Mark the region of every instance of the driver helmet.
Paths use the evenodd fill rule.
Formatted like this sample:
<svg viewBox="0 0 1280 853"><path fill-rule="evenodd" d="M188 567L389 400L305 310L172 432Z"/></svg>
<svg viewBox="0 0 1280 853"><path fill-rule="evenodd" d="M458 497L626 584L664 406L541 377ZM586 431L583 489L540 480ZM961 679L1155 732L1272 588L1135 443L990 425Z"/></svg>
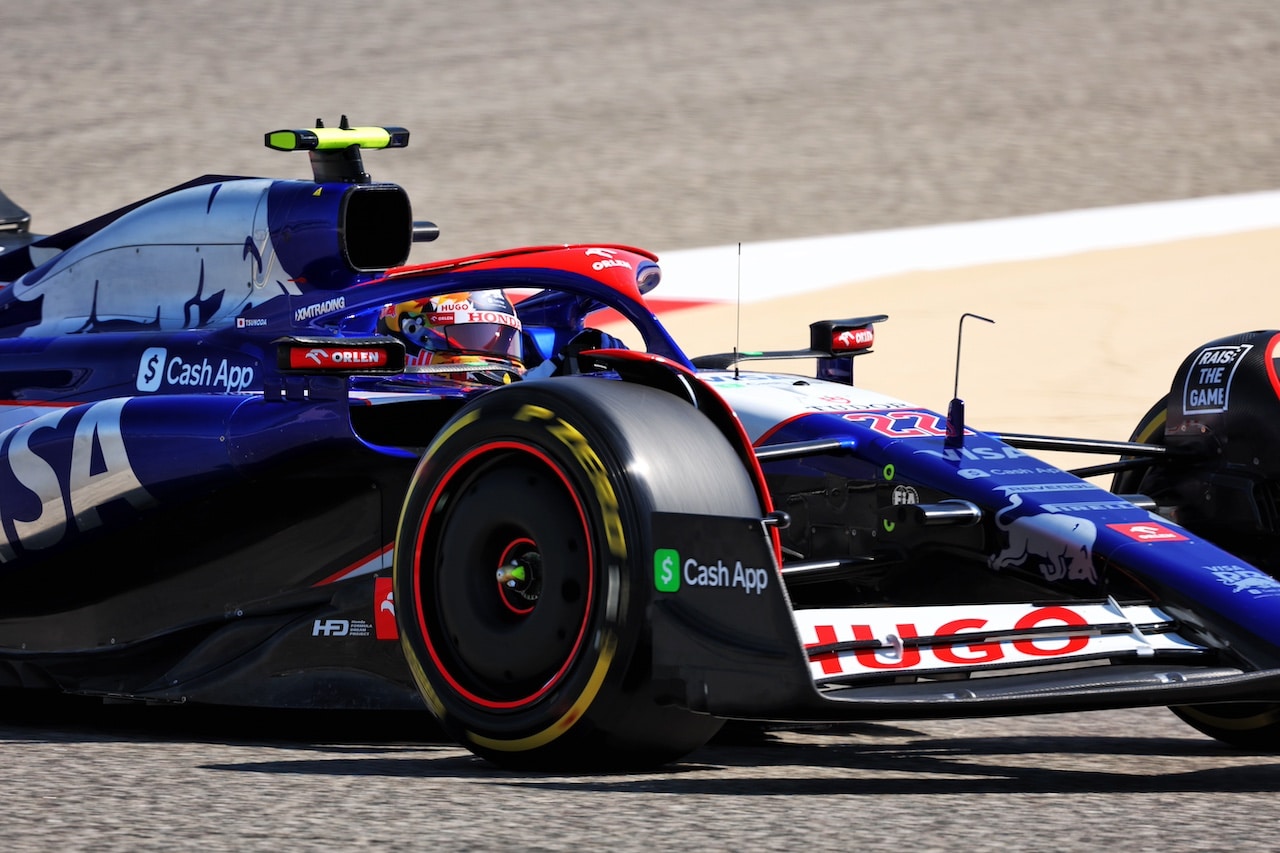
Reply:
<svg viewBox="0 0 1280 853"><path fill-rule="evenodd" d="M441 373L488 384L504 384L523 375L521 323L511 302L501 289L453 293L385 305L378 319L378 333L395 336L406 344L406 362L409 371Z"/></svg>

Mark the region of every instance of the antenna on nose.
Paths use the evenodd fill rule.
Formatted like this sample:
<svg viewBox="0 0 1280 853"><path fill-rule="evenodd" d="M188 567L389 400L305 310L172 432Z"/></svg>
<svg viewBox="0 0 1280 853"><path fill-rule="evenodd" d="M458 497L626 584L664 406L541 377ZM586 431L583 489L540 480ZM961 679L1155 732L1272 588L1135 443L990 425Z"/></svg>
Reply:
<svg viewBox="0 0 1280 853"><path fill-rule="evenodd" d="M966 312L960 317L957 336L957 349L953 395L948 407L944 447L962 447L965 428L965 410L964 401L959 398L958 391L962 335L964 320L971 317L994 325L995 321L977 314Z"/></svg>
<svg viewBox="0 0 1280 853"><path fill-rule="evenodd" d="M742 308L741 285L741 268L742 244L740 240L737 245L737 292L736 323L734 353L735 360L734 365L734 377L736 381L740 376L737 356L739 351L741 331L741 314Z"/></svg>

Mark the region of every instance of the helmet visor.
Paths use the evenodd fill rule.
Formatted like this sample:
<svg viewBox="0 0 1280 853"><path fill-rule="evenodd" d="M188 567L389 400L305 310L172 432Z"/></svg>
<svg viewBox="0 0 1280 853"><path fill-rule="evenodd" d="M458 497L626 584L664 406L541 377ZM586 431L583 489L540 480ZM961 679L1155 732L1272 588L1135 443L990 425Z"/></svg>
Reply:
<svg viewBox="0 0 1280 853"><path fill-rule="evenodd" d="M442 336L445 344L437 349L466 353L474 353L499 356L519 360L521 355L520 322L512 315L501 315L501 322L475 322L450 318L442 322L438 314L432 314L433 329ZM492 316L495 312L455 312L459 315L478 313ZM495 319L491 316L485 319Z"/></svg>

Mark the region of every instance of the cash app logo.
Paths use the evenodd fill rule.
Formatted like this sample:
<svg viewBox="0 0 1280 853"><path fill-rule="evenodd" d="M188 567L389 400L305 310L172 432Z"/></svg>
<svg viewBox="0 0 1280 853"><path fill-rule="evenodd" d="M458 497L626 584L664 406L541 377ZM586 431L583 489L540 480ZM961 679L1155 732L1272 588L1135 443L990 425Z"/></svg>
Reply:
<svg viewBox="0 0 1280 853"><path fill-rule="evenodd" d="M680 558L678 552L673 549L657 549L654 554L654 583L657 590L663 592L675 592L679 590L681 583L680 568Z"/></svg>

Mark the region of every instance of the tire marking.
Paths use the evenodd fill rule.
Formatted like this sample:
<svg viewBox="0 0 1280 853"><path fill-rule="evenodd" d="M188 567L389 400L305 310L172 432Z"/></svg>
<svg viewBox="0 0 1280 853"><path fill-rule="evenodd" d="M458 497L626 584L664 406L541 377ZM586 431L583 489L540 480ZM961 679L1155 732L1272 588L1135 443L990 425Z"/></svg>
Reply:
<svg viewBox="0 0 1280 853"><path fill-rule="evenodd" d="M525 422L542 421L549 433L562 442L570 451L586 473L595 491L602 513L607 543L611 554L619 560L625 559L627 554L624 530L619 511L619 504L606 469L599 457L581 432L546 408L525 403L516 413L515 420Z"/></svg>

